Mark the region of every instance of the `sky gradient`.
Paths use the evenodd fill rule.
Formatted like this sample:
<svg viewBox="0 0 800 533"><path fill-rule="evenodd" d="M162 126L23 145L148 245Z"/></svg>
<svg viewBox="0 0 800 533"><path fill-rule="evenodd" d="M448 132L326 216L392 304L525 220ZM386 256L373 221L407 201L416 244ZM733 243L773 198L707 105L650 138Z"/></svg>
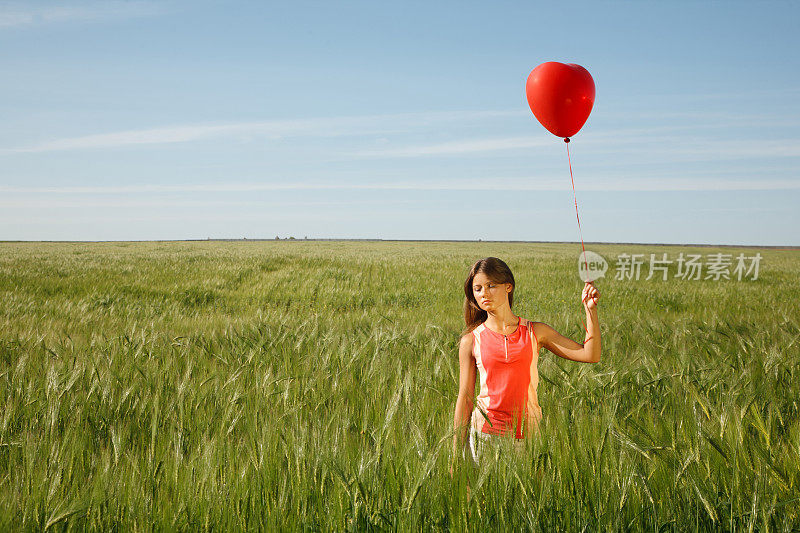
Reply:
<svg viewBox="0 0 800 533"><path fill-rule="evenodd" d="M576 2L539 5L529 2L377 2L106 2L0 2L0 117L0 240L123 240L274 237L574 241L580 240L564 143L546 131L529 111L523 90L528 73L544 60L580 64L590 71L596 83L596 103L589 119L570 147L584 241L800 246L800 40L795 28L800 4L787 2Z"/></svg>

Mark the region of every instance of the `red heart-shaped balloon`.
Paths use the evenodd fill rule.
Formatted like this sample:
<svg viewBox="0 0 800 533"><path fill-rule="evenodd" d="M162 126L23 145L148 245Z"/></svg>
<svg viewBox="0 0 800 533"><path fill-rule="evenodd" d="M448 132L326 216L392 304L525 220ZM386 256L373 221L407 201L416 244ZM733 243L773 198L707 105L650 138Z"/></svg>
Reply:
<svg viewBox="0 0 800 533"><path fill-rule="evenodd" d="M595 85L590 73L578 64L565 64L557 62L545 62L533 69L527 78L526 89L527 100L534 115L544 127L556 136L567 138L577 133L586 122L592 109L595 97Z"/></svg>

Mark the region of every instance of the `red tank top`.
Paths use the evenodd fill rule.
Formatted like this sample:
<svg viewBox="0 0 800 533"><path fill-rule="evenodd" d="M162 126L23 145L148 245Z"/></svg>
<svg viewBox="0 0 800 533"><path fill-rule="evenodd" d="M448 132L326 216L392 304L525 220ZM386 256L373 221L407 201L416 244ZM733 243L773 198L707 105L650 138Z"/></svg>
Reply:
<svg viewBox="0 0 800 533"><path fill-rule="evenodd" d="M532 417L537 424L541 417L541 408L538 403L537 391L538 385L538 343L531 322L519 316L517 329L512 334L504 335L487 328L485 322L473 329L473 355L475 359L480 379L480 389L472 419L473 428L488 434L503 435L513 432L515 437L519 439L524 437L524 423Z"/></svg>

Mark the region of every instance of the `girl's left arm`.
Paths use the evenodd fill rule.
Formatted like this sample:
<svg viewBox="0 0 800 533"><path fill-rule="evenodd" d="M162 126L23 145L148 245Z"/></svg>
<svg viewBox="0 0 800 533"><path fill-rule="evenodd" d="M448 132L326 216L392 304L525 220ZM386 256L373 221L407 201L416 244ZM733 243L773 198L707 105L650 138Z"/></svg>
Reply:
<svg viewBox="0 0 800 533"><path fill-rule="evenodd" d="M569 360L580 362L595 363L600 361L601 349L600 329L597 308L597 304L600 294L591 282L587 282L582 292L582 300L586 313L586 325L587 333L583 344L578 343L562 335L547 324L539 322L534 324L534 332L539 340L540 344L556 355Z"/></svg>

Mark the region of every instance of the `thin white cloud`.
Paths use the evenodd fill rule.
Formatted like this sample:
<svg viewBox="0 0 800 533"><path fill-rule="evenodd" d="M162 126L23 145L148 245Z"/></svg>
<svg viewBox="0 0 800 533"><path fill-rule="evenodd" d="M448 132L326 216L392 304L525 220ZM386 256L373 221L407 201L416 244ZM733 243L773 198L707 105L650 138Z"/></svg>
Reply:
<svg viewBox="0 0 800 533"><path fill-rule="evenodd" d="M299 183L235 183L183 184L169 185L147 184L120 186L78 186L22 187L0 186L0 193L8 195L110 195L188 193L232 193L285 190L436 190L451 191L484 190L551 191L572 191L571 183L566 177L550 178L532 177L495 177L463 179L439 179L360 184L311 182ZM800 179L778 179L764 180L676 178L643 179L635 178L595 178L593 180L576 184L576 191L719 191L780 190L800 190ZM3 204L7 207L15 207L15 199L6 197Z"/></svg>
<svg viewBox="0 0 800 533"><path fill-rule="evenodd" d="M673 120L680 121L680 125L666 126L670 129L694 130L701 129L718 129L744 125L750 127L757 125L762 126L797 126L800 122L799 118L789 115L759 114L750 114L730 112L716 112L708 111L704 112L690 111L659 110L655 111L639 111L623 108L621 109L608 109L595 112L594 120L613 121L617 123L624 122L646 121L650 122L654 121L661 122Z"/></svg>
<svg viewBox="0 0 800 533"><path fill-rule="evenodd" d="M716 156L727 159L782 157L800 157L800 139L782 139L778 140L762 139L732 140L703 139L696 138L688 145L685 139L682 144L678 144L665 148L665 152L693 156Z"/></svg>
<svg viewBox="0 0 800 533"><path fill-rule="evenodd" d="M478 139L464 139L460 140L399 147L356 151L347 155L358 158L406 158L430 156L466 154L546 147L551 148L559 144L560 139L554 137L548 133L541 133L534 136L501 137ZM614 144L628 140L641 140L646 135L679 129L680 127L668 126L668 127L645 129L645 128L610 130L595 132L589 136L581 136L579 142L586 146Z"/></svg>
<svg viewBox="0 0 800 533"><path fill-rule="evenodd" d="M389 149L377 150L370 150L355 152L351 154L356 157L369 158L434 156L498 151L507 150L548 146L553 144L552 138L540 137L514 137L455 141Z"/></svg>
<svg viewBox="0 0 800 533"><path fill-rule="evenodd" d="M0 28L10 28L31 27L41 25L72 22L98 22L134 18L159 14L164 12L164 5L153 2L143 1L116 1L111 0L100 2L84 2L66 6L62 3L50 2L5 3L0 5Z"/></svg>
<svg viewBox="0 0 800 533"><path fill-rule="evenodd" d="M188 142L218 136L233 134L244 134L251 133L262 125L252 124L232 124L226 125L186 126L138 130L134 130L59 139L25 147L6 149L5 153L35 153L68 150L119 147L142 144L162 144Z"/></svg>
<svg viewBox="0 0 800 533"><path fill-rule="evenodd" d="M439 126L446 122L484 121L491 118L518 116L519 111L474 111L430 112L242 122L223 124L197 124L122 131L62 138L31 145L0 149L0 155L117 148L144 145L162 145L231 137L251 140L257 137L274 140L286 138L365 137L401 133ZM600 148L605 156L610 146L616 156L626 155L625 161L631 162L644 156L651 163L680 161L733 160L756 158L800 158L800 140L794 138L773 140L765 139L736 140L691 134L691 126L665 126L655 128L634 128L595 131L574 139L585 154ZM443 142L398 146L387 144L380 148L336 153L330 156L339 159L381 159L479 155L541 148L552 149L559 140L548 134L527 136L514 136L473 139L460 139ZM686 131L684 135L666 133Z"/></svg>
<svg viewBox="0 0 800 533"><path fill-rule="evenodd" d="M116 209L123 208L149 209L166 208L170 209L185 208L255 207L262 208L315 208L366 205L374 208L375 202L369 199L355 199L319 201L305 200L299 201L271 200L267 199L257 200L250 199L224 200L216 198L198 199L172 198L158 198L142 197L136 198L118 197L76 196L72 195L56 197L42 196L18 199L8 198L0 198L0 208L7 209L19 209L30 210L72 208ZM388 205L409 205L418 203L411 200L390 199L384 202Z"/></svg>
<svg viewBox="0 0 800 533"><path fill-rule="evenodd" d="M655 134L656 130L626 130L606 131L583 137L576 141L584 152L597 148L613 147L613 154L630 153L643 154L652 161L655 156L667 157L669 161L681 161L716 159L727 160L775 157L800 157L800 139L769 140L765 139L735 140L720 140L715 138L683 135L664 136ZM552 148L556 143L551 135L531 137L508 137L466 140L351 152L349 156L359 158L408 158L449 155L483 154L489 152L517 150L548 147Z"/></svg>
<svg viewBox="0 0 800 533"><path fill-rule="evenodd" d="M136 130L130 130L56 139L28 146L0 149L0 154L35 153L69 150L111 148L148 144L153 145L190 142L222 137L259 135L274 139L286 137L305 136L326 137L352 135L360 136L401 132L420 127L452 121L480 120L493 117L503 117L517 115L518 111L448 111L377 115L333 117L245 122L222 124L196 124Z"/></svg>

